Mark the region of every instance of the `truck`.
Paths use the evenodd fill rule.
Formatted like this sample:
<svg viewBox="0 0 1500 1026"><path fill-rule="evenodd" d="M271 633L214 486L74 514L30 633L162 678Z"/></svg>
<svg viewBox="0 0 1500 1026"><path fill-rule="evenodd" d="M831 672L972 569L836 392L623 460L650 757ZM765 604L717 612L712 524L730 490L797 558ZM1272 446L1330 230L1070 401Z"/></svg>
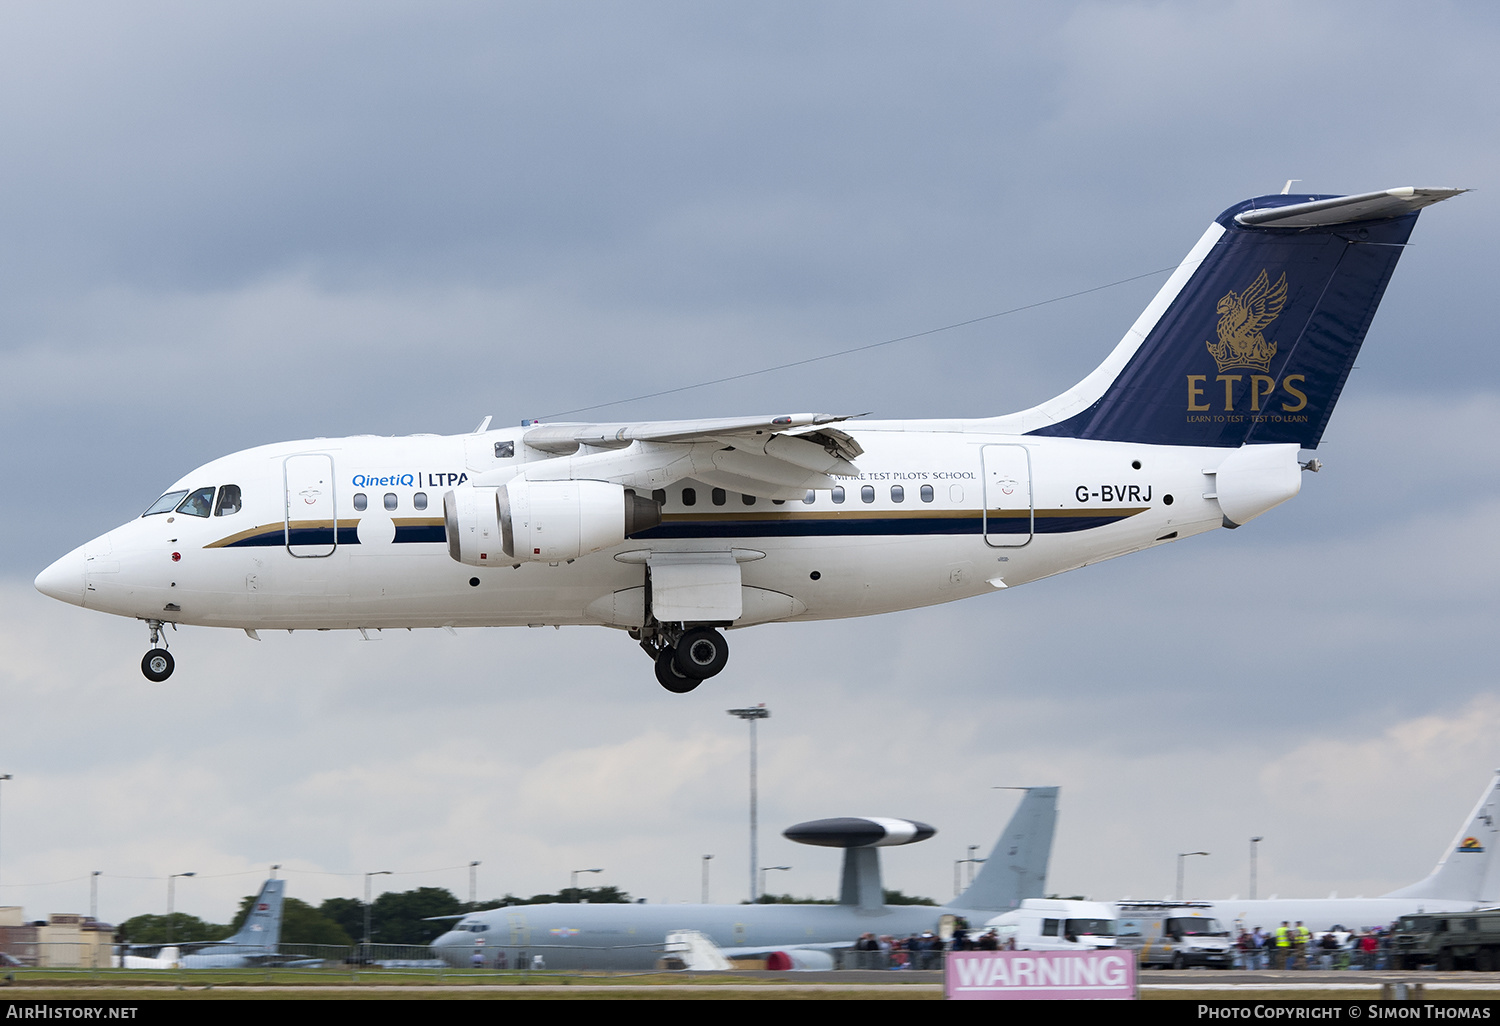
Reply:
<svg viewBox="0 0 1500 1026"><path fill-rule="evenodd" d="M1473 911L1403 915L1397 922L1390 942L1395 968L1413 969L1432 964L1439 970L1465 969L1486 972L1500 970L1500 908L1487 908Z"/></svg>

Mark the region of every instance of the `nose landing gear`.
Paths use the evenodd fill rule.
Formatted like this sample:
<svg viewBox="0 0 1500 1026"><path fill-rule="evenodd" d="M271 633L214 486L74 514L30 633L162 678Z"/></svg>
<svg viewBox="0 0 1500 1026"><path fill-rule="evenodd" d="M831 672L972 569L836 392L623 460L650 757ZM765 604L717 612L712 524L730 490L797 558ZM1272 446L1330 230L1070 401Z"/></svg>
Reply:
<svg viewBox="0 0 1500 1026"><path fill-rule="evenodd" d="M665 628L653 638L641 641L641 647L655 660L655 671L658 682L671 693L682 694L692 691L704 680L723 671L728 659L728 646L722 634L712 627L696 627L678 632L668 632Z"/></svg>
<svg viewBox="0 0 1500 1026"><path fill-rule="evenodd" d="M146 653L141 662L142 673L148 680L157 683L167 680L173 673L176 662L165 647L158 647L163 622L159 620L147 620L150 631L150 642L153 647Z"/></svg>

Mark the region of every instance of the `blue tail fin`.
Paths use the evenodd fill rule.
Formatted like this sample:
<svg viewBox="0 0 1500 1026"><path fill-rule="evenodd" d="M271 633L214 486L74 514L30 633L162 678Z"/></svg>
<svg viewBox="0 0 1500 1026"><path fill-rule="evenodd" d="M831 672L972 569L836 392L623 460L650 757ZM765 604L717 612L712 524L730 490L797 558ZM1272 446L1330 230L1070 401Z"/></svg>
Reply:
<svg viewBox="0 0 1500 1026"><path fill-rule="evenodd" d="M1247 443L1296 443L1306 449L1316 448L1420 209L1465 190L1405 188L1345 197L1272 195L1245 201L1222 213L1105 363L1076 387L1035 409L1001 419L1030 434L1171 445L1238 446Z"/></svg>
<svg viewBox="0 0 1500 1026"><path fill-rule="evenodd" d="M252 905L241 929L233 936L220 943L227 945L236 945L273 950L278 946L282 917L285 880L271 879L266 881Z"/></svg>

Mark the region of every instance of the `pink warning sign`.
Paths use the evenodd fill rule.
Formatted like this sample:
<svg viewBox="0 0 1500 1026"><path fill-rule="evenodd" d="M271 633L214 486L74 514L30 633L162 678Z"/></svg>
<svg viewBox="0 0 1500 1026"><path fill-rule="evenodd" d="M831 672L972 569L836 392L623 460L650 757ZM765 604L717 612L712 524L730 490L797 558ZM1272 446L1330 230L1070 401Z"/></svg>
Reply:
<svg viewBox="0 0 1500 1026"><path fill-rule="evenodd" d="M1136 990L1136 961L1133 951L1102 949L1091 951L1048 952L1040 951L951 952L947 955L945 992L948 999L1012 999L1031 1000L1054 999L1134 999Z"/></svg>

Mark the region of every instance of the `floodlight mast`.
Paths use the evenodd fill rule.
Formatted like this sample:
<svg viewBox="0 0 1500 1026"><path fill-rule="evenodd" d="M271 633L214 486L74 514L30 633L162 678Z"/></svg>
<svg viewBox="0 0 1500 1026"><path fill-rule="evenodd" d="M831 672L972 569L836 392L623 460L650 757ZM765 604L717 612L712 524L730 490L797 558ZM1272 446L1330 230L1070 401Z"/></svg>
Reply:
<svg viewBox="0 0 1500 1026"><path fill-rule="evenodd" d="M12 774L7 773L0 776L0 782L13 780Z"/></svg>
<svg viewBox="0 0 1500 1026"><path fill-rule="evenodd" d="M1185 858L1193 856L1207 856L1211 853L1204 851L1196 851L1177 854L1177 882L1175 898L1179 901L1185 900L1184 887L1184 870Z"/></svg>
<svg viewBox="0 0 1500 1026"><path fill-rule="evenodd" d="M757 752L756 721L767 718L771 715L763 702L754 707L727 710L728 713L748 722L750 731L750 863L749 867L750 903L755 903L758 898L757 853Z"/></svg>

